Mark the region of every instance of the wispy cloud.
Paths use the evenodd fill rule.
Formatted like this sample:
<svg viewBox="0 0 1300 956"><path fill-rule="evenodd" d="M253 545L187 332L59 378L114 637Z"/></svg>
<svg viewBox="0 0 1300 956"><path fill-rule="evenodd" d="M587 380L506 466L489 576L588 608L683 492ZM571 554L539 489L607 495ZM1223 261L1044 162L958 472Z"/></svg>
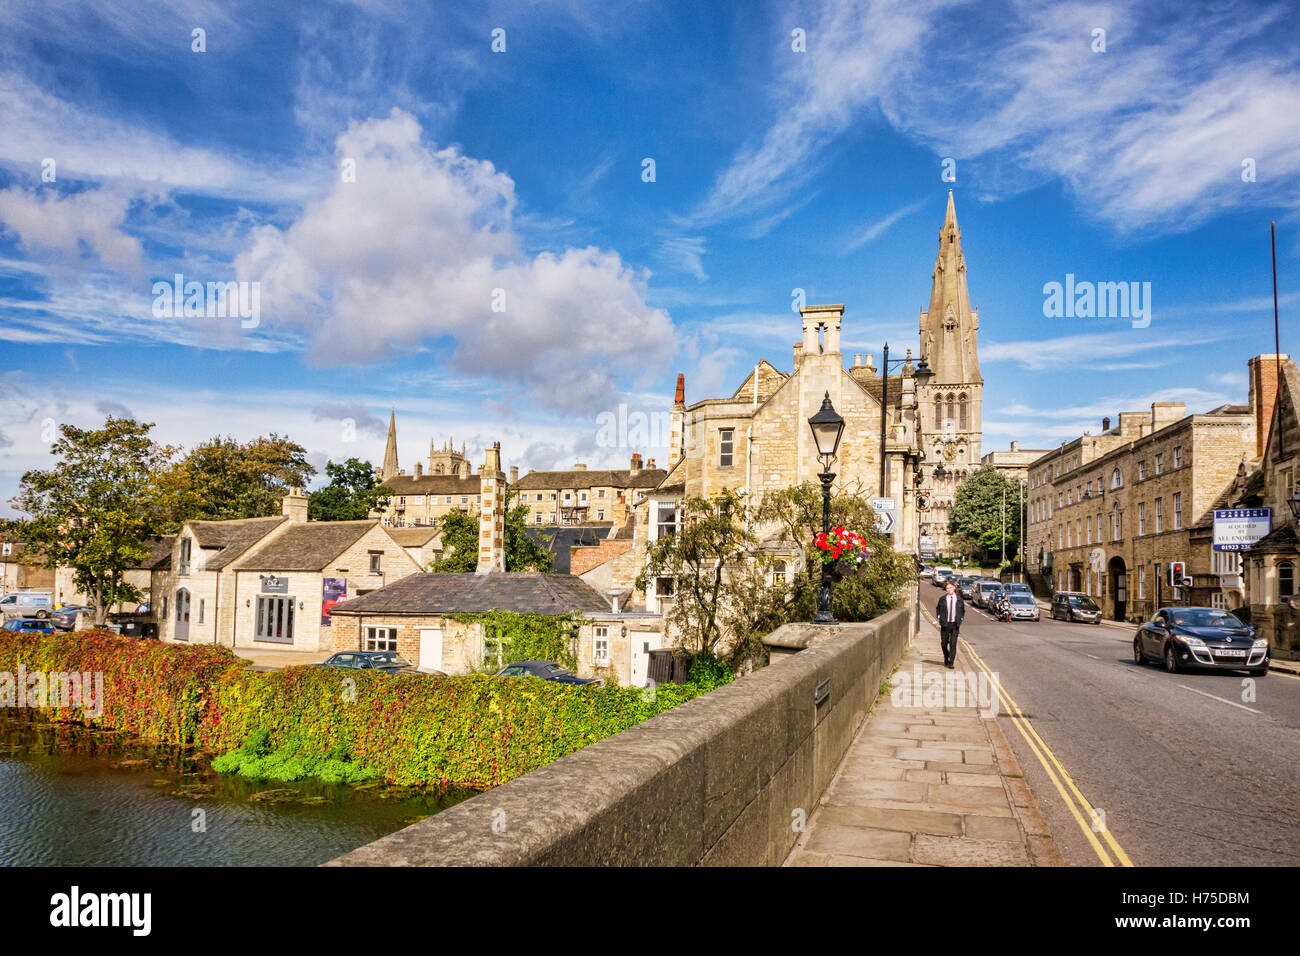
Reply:
<svg viewBox="0 0 1300 956"><path fill-rule="evenodd" d="M1198 330L1184 326L1160 336L1140 335L1126 328L1114 329L1105 332L1083 333L1055 338L985 343L980 346L980 361L989 363L1008 362L1032 370L1087 367L1101 369L1121 367L1116 361L1146 354L1196 346L1226 340L1230 333ZM1158 364L1168 364L1157 357L1151 360Z"/></svg>
<svg viewBox="0 0 1300 956"><path fill-rule="evenodd" d="M900 208L869 224L847 243L844 249L845 253L851 252L864 244L875 240L901 219L915 212L926 204L926 200L920 200Z"/></svg>

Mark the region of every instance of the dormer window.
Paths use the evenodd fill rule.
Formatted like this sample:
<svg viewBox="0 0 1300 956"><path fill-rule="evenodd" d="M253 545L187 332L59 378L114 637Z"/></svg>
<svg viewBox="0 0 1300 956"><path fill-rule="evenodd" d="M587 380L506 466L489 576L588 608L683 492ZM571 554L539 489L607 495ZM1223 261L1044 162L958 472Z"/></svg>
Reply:
<svg viewBox="0 0 1300 956"><path fill-rule="evenodd" d="M180 575L190 575L191 552L192 540L187 537L181 539L180 544L180 552L177 573Z"/></svg>

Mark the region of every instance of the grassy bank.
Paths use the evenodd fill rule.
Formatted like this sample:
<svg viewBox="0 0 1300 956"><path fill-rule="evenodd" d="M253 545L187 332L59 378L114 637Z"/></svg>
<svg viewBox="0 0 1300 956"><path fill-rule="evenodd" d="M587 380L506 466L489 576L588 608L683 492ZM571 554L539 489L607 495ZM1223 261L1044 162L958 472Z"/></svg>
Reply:
<svg viewBox="0 0 1300 956"><path fill-rule="evenodd" d="M148 740L198 747L221 756L222 770L253 776L273 773L347 780L377 778L400 784L490 788L659 714L730 679L724 668L712 669L696 683L660 687L655 694L627 688L588 689L539 680L387 674L301 666L273 672L251 671L228 649L133 640L99 630L49 636L0 632L0 672L100 672L105 676L101 714L91 719L76 708L54 711L54 717L127 732Z"/></svg>

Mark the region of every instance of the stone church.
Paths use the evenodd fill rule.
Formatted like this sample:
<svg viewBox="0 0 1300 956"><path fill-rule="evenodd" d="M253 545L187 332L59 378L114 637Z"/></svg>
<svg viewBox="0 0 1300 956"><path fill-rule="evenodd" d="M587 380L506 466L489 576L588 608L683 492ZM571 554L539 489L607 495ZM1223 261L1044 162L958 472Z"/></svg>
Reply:
<svg viewBox="0 0 1300 956"><path fill-rule="evenodd" d="M670 507L673 497L713 495L725 487L744 490L756 497L805 482L816 483L821 469L807 420L819 409L826 394L846 424L835 468L835 491L867 497L891 497L898 501L900 525L894 535L897 550L917 551L917 502L922 500L919 533L932 539L939 554L946 551L948 510L958 481L980 467L982 381L977 356L978 312L970 307L965 263L951 190L933 272L929 308L921 313L916 358L909 347L896 375L857 354L847 368L840 344L845 314L844 305L812 305L800 309L801 340L793 346L792 371L788 373L761 359L733 394L687 403L681 376L671 414L672 426L669 471L654 495L657 507ZM932 471L941 460L948 474L938 482ZM923 363L934 374L916 376Z"/></svg>

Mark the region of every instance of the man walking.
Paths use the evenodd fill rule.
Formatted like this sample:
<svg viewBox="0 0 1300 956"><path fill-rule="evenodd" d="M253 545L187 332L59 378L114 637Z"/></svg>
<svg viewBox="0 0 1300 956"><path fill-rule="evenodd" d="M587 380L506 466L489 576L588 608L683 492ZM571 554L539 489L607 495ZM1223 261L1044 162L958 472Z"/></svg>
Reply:
<svg viewBox="0 0 1300 956"><path fill-rule="evenodd" d="M945 666L951 669L955 667L959 629L964 616L964 600L958 592L954 582L950 580L945 583L945 595L941 597L936 608L936 615L941 631L941 645L943 650Z"/></svg>

